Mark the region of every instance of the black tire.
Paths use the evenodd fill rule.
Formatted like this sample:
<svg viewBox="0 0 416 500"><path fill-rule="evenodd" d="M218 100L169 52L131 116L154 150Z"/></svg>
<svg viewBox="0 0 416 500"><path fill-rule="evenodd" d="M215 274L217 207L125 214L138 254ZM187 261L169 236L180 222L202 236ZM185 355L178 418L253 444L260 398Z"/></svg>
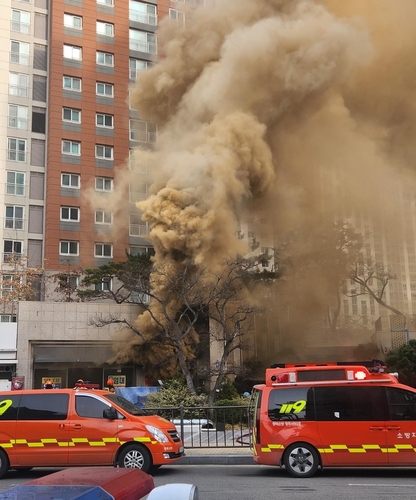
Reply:
<svg viewBox="0 0 416 500"><path fill-rule="evenodd" d="M119 467L126 468L137 468L142 470L147 473L149 472L152 466L152 460L151 456L149 452L144 446L137 444L132 444L125 447L121 452L119 456L118 463Z"/></svg>
<svg viewBox="0 0 416 500"><path fill-rule="evenodd" d="M316 472L319 466L319 458L318 453L314 447L306 443L294 443L288 447L284 455L284 464L287 471L291 476L299 478L305 478L312 477Z"/></svg>
<svg viewBox="0 0 416 500"><path fill-rule="evenodd" d="M4 476L7 472L9 468L9 460L7 454L2 450L0 450L0 479L4 477Z"/></svg>
<svg viewBox="0 0 416 500"><path fill-rule="evenodd" d="M162 466L162 464L157 464L159 465L152 465L151 470L150 468L150 473L152 474L157 472Z"/></svg>

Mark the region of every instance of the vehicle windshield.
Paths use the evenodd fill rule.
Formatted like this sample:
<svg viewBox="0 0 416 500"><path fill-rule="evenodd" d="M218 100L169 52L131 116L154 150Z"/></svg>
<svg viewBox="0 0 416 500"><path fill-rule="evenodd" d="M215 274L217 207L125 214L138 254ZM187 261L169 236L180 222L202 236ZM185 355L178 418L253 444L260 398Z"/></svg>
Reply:
<svg viewBox="0 0 416 500"><path fill-rule="evenodd" d="M128 413L135 416L147 416L151 414L143 409L139 408L129 401L123 397L114 393L105 394L105 398L111 402L117 405L122 409Z"/></svg>

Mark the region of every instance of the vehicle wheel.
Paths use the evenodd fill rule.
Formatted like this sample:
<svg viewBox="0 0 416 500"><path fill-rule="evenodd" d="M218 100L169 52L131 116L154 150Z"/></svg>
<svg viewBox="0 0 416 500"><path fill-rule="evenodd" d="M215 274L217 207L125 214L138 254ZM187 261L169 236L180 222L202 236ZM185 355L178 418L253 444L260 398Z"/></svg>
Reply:
<svg viewBox="0 0 416 500"><path fill-rule="evenodd" d="M9 468L9 462L7 454L2 450L0 450L0 478L1 478L5 475Z"/></svg>
<svg viewBox="0 0 416 500"><path fill-rule="evenodd" d="M147 474L152 466L152 459L150 454L148 450L143 446L134 444L128 446L121 451L118 462L119 467L126 468L137 468L143 470Z"/></svg>
<svg viewBox="0 0 416 500"><path fill-rule="evenodd" d="M313 476L316 472L319 466L319 457L317 452L314 447L306 443L296 443L289 446L286 451L284 457L284 465L289 474L299 478L304 477L304 478Z"/></svg>

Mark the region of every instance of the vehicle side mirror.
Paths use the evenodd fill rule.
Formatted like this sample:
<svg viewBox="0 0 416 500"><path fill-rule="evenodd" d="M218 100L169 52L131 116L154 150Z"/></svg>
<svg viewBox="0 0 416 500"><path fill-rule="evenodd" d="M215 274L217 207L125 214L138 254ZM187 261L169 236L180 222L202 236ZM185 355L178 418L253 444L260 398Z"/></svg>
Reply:
<svg viewBox="0 0 416 500"><path fill-rule="evenodd" d="M107 408L103 410L103 418L111 420L116 420L118 417L117 411L112 407L111 408Z"/></svg>

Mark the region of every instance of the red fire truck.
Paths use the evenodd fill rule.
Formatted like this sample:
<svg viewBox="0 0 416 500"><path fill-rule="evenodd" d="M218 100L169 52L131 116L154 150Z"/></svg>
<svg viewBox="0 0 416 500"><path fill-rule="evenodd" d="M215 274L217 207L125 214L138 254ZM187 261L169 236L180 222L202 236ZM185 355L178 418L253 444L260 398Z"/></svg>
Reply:
<svg viewBox="0 0 416 500"><path fill-rule="evenodd" d="M319 468L347 466L416 466L416 389L399 383L397 374L388 373L385 364L374 359L371 363L322 363L274 365L266 371L265 384L254 386L250 401L250 425L253 441L253 459L260 464L283 466L293 477L312 477Z"/></svg>

